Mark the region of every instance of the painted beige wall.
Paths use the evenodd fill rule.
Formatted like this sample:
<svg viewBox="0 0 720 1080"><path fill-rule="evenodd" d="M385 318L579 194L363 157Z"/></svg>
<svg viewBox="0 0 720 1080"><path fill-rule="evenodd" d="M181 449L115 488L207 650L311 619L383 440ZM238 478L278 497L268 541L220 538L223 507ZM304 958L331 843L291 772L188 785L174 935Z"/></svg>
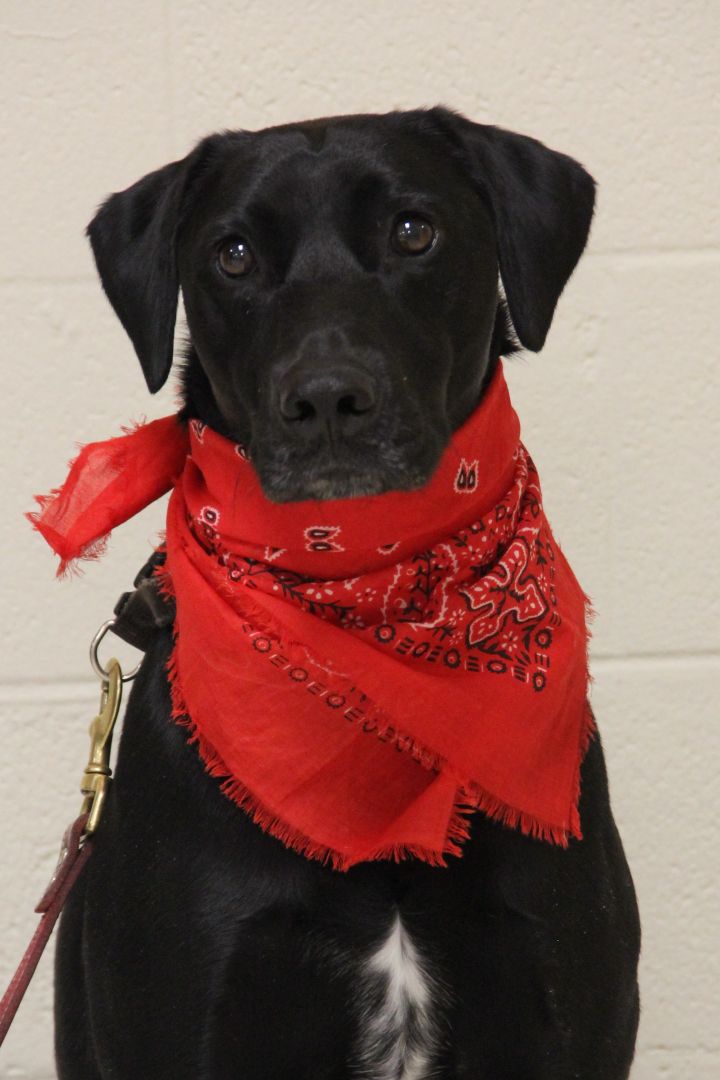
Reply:
<svg viewBox="0 0 720 1080"><path fill-rule="evenodd" d="M87 642L145 557L163 517L155 506L114 538L109 556L79 579L57 584L49 551L21 518L32 493L58 483L75 442L114 434L130 418L161 415L174 407L172 388L149 400L129 342L102 294L82 231L102 197L185 152L205 133L347 111L376 111L444 102L478 119L532 134L581 160L599 180L599 204L589 249L562 299L546 350L511 363L509 377L527 443L539 465L553 527L598 611L593 640L594 701L606 747L614 806L638 888L644 922L643 1015L634 1080L709 1080L720 1075L717 849L720 652L716 544L719 516L717 314L720 296L720 218L717 193L720 4L697 0L444 2L262 2L223 0L117 0L113 2L1 0L0 19L2 262L0 266L3 389L1 559L4 642L0 658L0 972L5 980L35 922L31 909L52 867L60 829L73 813L96 690L86 659ZM1 1077L51 1078L51 961L45 959L0 1062Z"/></svg>

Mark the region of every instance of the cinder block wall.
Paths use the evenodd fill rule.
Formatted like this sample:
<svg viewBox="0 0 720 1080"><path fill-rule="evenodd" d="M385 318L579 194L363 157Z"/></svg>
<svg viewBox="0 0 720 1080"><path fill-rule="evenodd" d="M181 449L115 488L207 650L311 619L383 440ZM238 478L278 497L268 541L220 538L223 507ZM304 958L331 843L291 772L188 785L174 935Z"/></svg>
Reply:
<svg viewBox="0 0 720 1080"><path fill-rule="evenodd" d="M2 263L0 269L2 336L2 650L0 654L0 973L10 973L36 921L31 909L51 869L61 828L74 813L96 688L85 657L89 639L144 559L163 520L157 505L116 535L106 558L77 579L56 583L51 553L22 519L33 494L59 482L75 443L109 435L131 418L160 416L175 407L174 389L148 398L132 349L101 291L82 230L102 197L188 151L201 135L226 127L260 127L290 119L444 102L475 118L534 135L581 160L599 181L599 203L589 249L562 299L546 350L509 364L509 379L527 443L539 465L553 527L598 611L593 640L594 703L606 746L614 807L638 888L644 924L643 1015L634 1079L709 1080L720 1075L717 869L719 640L716 543L718 519L718 401L717 312L720 293L720 218L717 194L720 7L715 2L506 0L502 3L307 0L303 3L212 0L117 0L112 4L5 0L0 9ZM44 1080L54 1075L51 1044L51 960L44 961L0 1060L0 1076Z"/></svg>

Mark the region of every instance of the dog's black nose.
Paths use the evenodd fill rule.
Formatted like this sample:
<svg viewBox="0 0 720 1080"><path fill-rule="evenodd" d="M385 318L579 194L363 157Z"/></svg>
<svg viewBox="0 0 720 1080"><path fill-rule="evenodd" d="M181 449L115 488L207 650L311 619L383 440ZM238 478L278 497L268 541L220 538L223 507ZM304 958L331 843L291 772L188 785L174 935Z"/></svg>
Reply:
<svg viewBox="0 0 720 1080"><path fill-rule="evenodd" d="M330 371L307 372L307 369L291 371L283 378L279 386L278 403L282 420L297 430L297 434L303 437L312 437L322 432L350 437L365 429L373 421L377 404L377 386L371 375L354 367L334 368Z"/></svg>

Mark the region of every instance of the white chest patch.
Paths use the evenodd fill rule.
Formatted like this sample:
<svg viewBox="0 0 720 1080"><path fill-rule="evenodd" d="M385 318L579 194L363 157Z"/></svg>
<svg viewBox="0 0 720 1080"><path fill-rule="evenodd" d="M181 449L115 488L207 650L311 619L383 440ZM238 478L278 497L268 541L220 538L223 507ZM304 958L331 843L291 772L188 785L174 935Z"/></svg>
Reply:
<svg viewBox="0 0 720 1080"><path fill-rule="evenodd" d="M429 1069L437 1036L436 1012L433 1008L436 988L417 949L397 914L386 937L375 951L364 961L361 976L364 985L358 1054L358 1076L371 1080L429 1080Z"/></svg>

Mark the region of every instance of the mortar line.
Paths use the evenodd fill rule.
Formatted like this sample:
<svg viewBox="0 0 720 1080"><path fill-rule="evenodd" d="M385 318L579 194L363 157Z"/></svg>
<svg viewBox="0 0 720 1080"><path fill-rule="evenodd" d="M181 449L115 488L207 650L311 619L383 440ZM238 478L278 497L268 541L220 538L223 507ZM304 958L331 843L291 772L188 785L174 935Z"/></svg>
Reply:
<svg viewBox="0 0 720 1080"><path fill-rule="evenodd" d="M615 262L650 262L662 264L670 264L685 265L690 262L695 261L703 263L720 261L720 247L713 245L692 247L641 248L633 249L600 249L596 251L588 250L583 259L588 260Z"/></svg>

